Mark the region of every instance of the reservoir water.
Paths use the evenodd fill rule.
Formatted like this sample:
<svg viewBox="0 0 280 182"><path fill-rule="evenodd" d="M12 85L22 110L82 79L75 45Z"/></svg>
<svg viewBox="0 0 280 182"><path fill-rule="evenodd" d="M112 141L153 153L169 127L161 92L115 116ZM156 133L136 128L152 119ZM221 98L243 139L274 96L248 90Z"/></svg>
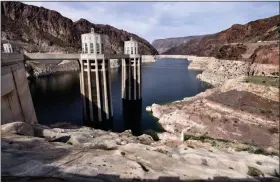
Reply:
<svg viewBox="0 0 280 182"><path fill-rule="evenodd" d="M142 101L132 106L126 106L126 104L122 102L121 95L121 68L111 70L111 76L112 97L114 118L109 124L104 125L105 129L121 132L127 129L132 129L133 133L137 135L148 129L160 130L157 120L149 113L145 110L146 106L150 106L154 103L161 104L183 99L185 97L189 97L206 90L207 86L198 80L196 78L197 72L188 69L188 61L183 59L160 59L153 63L142 63ZM39 123L48 125L58 122L70 122L77 125L83 125L82 110L82 104L80 90L79 73L75 72L71 72L37 78L29 81L30 88L34 105Z"/></svg>

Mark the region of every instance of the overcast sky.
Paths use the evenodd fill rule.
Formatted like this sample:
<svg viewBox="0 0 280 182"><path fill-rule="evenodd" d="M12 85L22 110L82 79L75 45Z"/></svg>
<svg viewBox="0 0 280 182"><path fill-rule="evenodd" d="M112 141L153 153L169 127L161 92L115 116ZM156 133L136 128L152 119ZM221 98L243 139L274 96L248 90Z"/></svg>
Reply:
<svg viewBox="0 0 280 182"><path fill-rule="evenodd" d="M228 28L235 23L244 24L250 21L279 14L279 2L24 2L24 3L38 6L42 6L49 9L57 11L64 16L76 21L82 18L86 19L93 23L104 24L109 24L119 29L123 29L129 32L134 33L151 42L155 39L196 35L215 33Z"/></svg>

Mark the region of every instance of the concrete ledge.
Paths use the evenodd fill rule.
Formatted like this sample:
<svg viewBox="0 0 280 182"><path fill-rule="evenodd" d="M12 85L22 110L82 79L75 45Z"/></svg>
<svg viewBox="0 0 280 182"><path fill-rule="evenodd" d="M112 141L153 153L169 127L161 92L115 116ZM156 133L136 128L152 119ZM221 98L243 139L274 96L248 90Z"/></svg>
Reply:
<svg viewBox="0 0 280 182"><path fill-rule="evenodd" d="M53 53L24 53L24 59L27 60L78 60L80 58L80 54L69 54Z"/></svg>
<svg viewBox="0 0 280 182"><path fill-rule="evenodd" d="M14 64L18 62L22 62L24 59L24 55L20 53L1 53L1 67L4 66Z"/></svg>
<svg viewBox="0 0 280 182"><path fill-rule="evenodd" d="M61 60L79 60L81 54L70 54L52 53L25 53L24 55L24 59L27 60ZM114 59L129 58L129 55L124 54L118 55L106 55L105 53L105 59ZM86 54L84 55L88 55L90 54Z"/></svg>

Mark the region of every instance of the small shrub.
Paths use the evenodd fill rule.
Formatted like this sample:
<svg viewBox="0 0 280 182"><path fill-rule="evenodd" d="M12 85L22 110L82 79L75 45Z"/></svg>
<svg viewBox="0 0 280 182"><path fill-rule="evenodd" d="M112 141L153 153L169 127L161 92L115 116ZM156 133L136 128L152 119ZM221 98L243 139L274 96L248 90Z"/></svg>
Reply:
<svg viewBox="0 0 280 182"><path fill-rule="evenodd" d="M209 166L206 159L202 159L202 163L201 164L205 166Z"/></svg>
<svg viewBox="0 0 280 182"><path fill-rule="evenodd" d="M189 148L193 148L193 149L195 148L191 145L188 145Z"/></svg>
<svg viewBox="0 0 280 182"><path fill-rule="evenodd" d="M272 127L268 129L271 134L278 133L279 133L279 131L277 127Z"/></svg>
<svg viewBox="0 0 280 182"><path fill-rule="evenodd" d="M160 148L156 149L155 151L159 152L163 154L168 154L168 151L164 150Z"/></svg>
<svg viewBox="0 0 280 182"><path fill-rule="evenodd" d="M212 143L211 143L213 147L216 147L217 146L216 141L212 141Z"/></svg>
<svg viewBox="0 0 280 182"><path fill-rule="evenodd" d="M262 173L263 172L258 169L250 166L248 166L248 170L247 175L252 176L264 176L264 174Z"/></svg>
<svg viewBox="0 0 280 182"><path fill-rule="evenodd" d="M156 132L152 130L147 130L143 133L146 134L152 137L154 141L159 141L159 138Z"/></svg>
<svg viewBox="0 0 280 182"><path fill-rule="evenodd" d="M263 150L265 149L259 148L255 150L254 153L255 154L264 154L267 153Z"/></svg>
<svg viewBox="0 0 280 182"><path fill-rule="evenodd" d="M255 162L259 165L261 165L263 164L259 161L257 161Z"/></svg>

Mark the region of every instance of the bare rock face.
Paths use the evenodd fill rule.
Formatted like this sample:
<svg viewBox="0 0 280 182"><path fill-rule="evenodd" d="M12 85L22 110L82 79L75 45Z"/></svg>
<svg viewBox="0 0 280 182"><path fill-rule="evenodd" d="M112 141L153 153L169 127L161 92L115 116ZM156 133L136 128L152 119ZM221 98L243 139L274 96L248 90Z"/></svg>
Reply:
<svg viewBox="0 0 280 182"><path fill-rule="evenodd" d="M240 61L220 60L215 59L210 61L209 61L207 65L207 69L197 76L197 78L208 83L209 83L214 86L222 85L224 82L230 79L247 76L250 69L250 65L248 62Z"/></svg>
<svg viewBox="0 0 280 182"><path fill-rule="evenodd" d="M273 44L271 45L267 45L259 46L254 52L251 56L250 58L252 61L252 63L266 64L270 64L279 65L279 45L277 44Z"/></svg>
<svg viewBox="0 0 280 182"><path fill-rule="evenodd" d="M243 25L236 24L229 28L215 34L198 37L194 38L189 41L178 46L170 49L161 54L169 54L176 55L180 54L189 55L203 56L207 57L211 56L214 57L218 57L222 59L227 59L231 57L233 59L237 59L240 55L243 50L243 48L240 49L235 46L224 45L226 44L237 43L245 43L261 41L270 41L279 39L279 35L278 31L279 21L280 16L276 15L268 18L256 20Z"/></svg>
<svg viewBox="0 0 280 182"><path fill-rule="evenodd" d="M178 37L162 39L157 39L152 42L152 44L157 50L160 54L172 48L172 47L176 47L179 46L179 45L187 42L194 38L200 37L204 36L203 35L201 36L194 36Z"/></svg>
<svg viewBox="0 0 280 182"><path fill-rule="evenodd" d="M60 13L40 7L29 5L19 2L1 2L1 26L2 40L10 40L16 46L29 52L76 52L81 50L81 42L80 38L81 34L89 32L91 28L94 28L97 33L106 34L105 40L108 45L105 49L106 53L117 54L123 53L123 49L124 41L129 40L130 35L131 36L140 43L139 48L139 52L142 54L150 54L154 55L158 53L154 47L145 40L134 34L113 27L109 25L94 24L84 19L74 22L70 19L63 17Z"/></svg>
<svg viewBox="0 0 280 182"><path fill-rule="evenodd" d="M241 44L236 44L238 45L225 45L220 48L217 53L216 57L219 59L224 59L237 60L241 60L242 58L242 54L246 52L247 48L245 45Z"/></svg>

